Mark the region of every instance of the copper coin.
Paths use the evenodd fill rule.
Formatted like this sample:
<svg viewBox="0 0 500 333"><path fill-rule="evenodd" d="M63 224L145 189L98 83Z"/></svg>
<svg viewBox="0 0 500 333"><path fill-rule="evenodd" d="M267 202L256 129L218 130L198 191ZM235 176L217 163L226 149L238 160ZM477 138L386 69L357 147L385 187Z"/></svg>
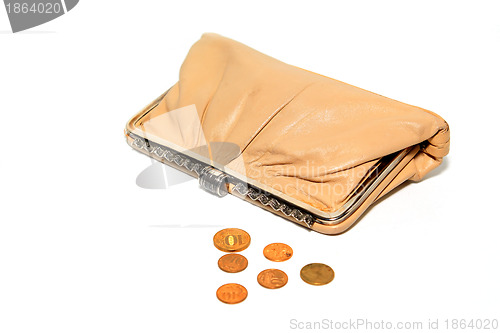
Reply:
<svg viewBox="0 0 500 333"><path fill-rule="evenodd" d="M291 258L293 254L293 251L291 247L285 244L281 243L273 243L266 246L263 251L264 256L268 259L272 261L279 262L285 261Z"/></svg>
<svg viewBox="0 0 500 333"><path fill-rule="evenodd" d="M283 271L276 269L268 269L259 273L257 279L259 284L264 287L270 289L277 289L282 287L286 285L288 281L288 276Z"/></svg>
<svg viewBox="0 0 500 333"><path fill-rule="evenodd" d="M238 252L243 250L247 248L250 244L250 235L243 230L235 228L228 228L220 231L215 234L213 240L215 247L220 250L226 252Z"/></svg>
<svg viewBox="0 0 500 333"><path fill-rule="evenodd" d="M231 253L232 254L227 254L221 257L218 261L218 265L220 269L226 272L231 273L235 273L240 272L246 269L248 265L248 260L243 256L239 254Z"/></svg>
<svg viewBox="0 0 500 333"><path fill-rule="evenodd" d="M312 263L303 267L300 272L300 276L303 281L309 284L314 285L324 285L330 283L334 278L335 274L332 268L327 265L320 263Z"/></svg>
<svg viewBox="0 0 500 333"><path fill-rule="evenodd" d="M217 291L216 295L219 300L224 303L231 304L236 304L241 302L245 300L248 294L247 289L243 286L239 284L234 283L231 283L220 286Z"/></svg>

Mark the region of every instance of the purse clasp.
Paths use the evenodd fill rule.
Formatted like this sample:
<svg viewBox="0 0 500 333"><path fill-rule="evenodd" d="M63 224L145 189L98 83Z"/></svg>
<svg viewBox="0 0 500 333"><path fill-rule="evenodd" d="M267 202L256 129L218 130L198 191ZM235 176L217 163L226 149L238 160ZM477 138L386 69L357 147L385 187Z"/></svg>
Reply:
<svg viewBox="0 0 500 333"><path fill-rule="evenodd" d="M222 197L228 194L228 175L221 171L210 166L205 166L207 167L203 168L199 176L199 183L202 188L206 191L217 196Z"/></svg>

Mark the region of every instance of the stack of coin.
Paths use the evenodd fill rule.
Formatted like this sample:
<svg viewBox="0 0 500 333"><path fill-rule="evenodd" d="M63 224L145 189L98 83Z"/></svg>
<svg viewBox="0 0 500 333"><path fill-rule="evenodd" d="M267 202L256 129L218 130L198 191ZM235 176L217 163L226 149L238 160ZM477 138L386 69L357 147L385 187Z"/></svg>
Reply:
<svg viewBox="0 0 500 333"><path fill-rule="evenodd" d="M237 252L245 250L250 244L251 239L249 234L243 230L234 228L228 228L220 231L215 234L213 240L215 247L220 250L226 252ZM217 298L222 302L229 304L236 304L245 300L248 294L247 289L242 285L234 283L230 283L219 287L216 293ZM248 265L248 260L242 255L234 253L223 255L218 261L218 265L221 270L230 273L235 273L243 271Z"/></svg>
<svg viewBox="0 0 500 333"><path fill-rule="evenodd" d="M257 280L260 285L266 288L271 289L277 289L282 287L286 285L288 281L288 277L286 273L281 270L277 269L266 269L258 274ZM273 243L266 246L263 251L264 256L269 260L275 262L282 262L290 259L293 255L293 251L291 247L286 244L280 243Z"/></svg>
<svg viewBox="0 0 500 333"><path fill-rule="evenodd" d="M226 252L237 252L245 250L250 244L251 239L249 234L241 229L231 228L227 228L216 233L213 239L215 247L220 250ZM303 281L309 284L318 286L330 283L334 279L335 274L332 268L327 265L319 263L312 263L303 267L300 272L300 276ZM221 286L216 293L217 298L222 302L229 304L236 304L242 302L247 298L248 292L244 286L234 283L229 283ZM258 283L262 286L269 289L276 289L281 288L287 284L288 280L287 274L281 270L273 268L264 270L258 274L257 279ZM218 266L223 272L234 273L240 272L246 269L248 265L248 261L243 255L235 253L229 253L221 257L218 261ZM293 255L293 250L289 245L281 243L273 243L266 246L263 251L264 256L269 260L275 262L281 262L289 260Z"/></svg>

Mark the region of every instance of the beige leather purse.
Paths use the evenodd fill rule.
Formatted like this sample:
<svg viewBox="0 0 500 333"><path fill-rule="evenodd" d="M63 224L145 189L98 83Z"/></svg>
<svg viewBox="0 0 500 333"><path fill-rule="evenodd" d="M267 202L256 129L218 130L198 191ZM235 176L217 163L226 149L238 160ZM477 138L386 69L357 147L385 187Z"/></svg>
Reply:
<svg viewBox="0 0 500 333"><path fill-rule="evenodd" d="M372 203L406 180L418 181L431 170L438 166L449 150L449 125L439 116L427 110L396 101L324 76L286 64L230 39L214 34L205 34L190 50L181 68L178 82L128 122L126 128L126 138L131 147L157 160L175 167L199 179L201 187L219 196L230 193L299 224L325 234L337 234L346 231Z"/></svg>

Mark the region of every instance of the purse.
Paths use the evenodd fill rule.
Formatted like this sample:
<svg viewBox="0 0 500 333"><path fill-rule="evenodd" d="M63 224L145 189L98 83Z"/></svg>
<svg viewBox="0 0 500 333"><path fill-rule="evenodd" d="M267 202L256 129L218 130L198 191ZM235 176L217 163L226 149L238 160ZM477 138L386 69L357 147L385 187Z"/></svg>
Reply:
<svg viewBox="0 0 500 333"><path fill-rule="evenodd" d="M449 126L441 117L430 111L393 100L330 78L286 64L233 40L214 34L205 34L191 48L180 70L179 81L135 116L127 123L125 131L127 141L130 146L140 152L198 178L201 187L211 193L221 197L230 193L305 227L326 234L339 234L349 229L369 206L406 180L418 181L430 171L438 166L449 150Z"/></svg>

